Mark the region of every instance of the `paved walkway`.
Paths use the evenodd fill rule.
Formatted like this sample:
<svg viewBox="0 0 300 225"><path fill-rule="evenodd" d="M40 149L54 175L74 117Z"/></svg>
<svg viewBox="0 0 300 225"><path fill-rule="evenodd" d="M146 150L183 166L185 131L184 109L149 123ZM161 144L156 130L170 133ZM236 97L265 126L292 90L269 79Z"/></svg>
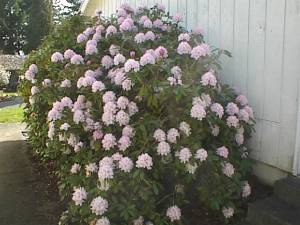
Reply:
<svg viewBox="0 0 300 225"><path fill-rule="evenodd" d="M6 101L0 102L0 108L8 107L13 106L19 106L22 102L22 98L18 96L17 96L11 101Z"/></svg>
<svg viewBox="0 0 300 225"><path fill-rule="evenodd" d="M57 213L58 203L52 200L47 197L47 183L35 174L30 160L26 151L27 147L21 132L26 127L21 124L0 124L0 225L52 225L57 224Z"/></svg>

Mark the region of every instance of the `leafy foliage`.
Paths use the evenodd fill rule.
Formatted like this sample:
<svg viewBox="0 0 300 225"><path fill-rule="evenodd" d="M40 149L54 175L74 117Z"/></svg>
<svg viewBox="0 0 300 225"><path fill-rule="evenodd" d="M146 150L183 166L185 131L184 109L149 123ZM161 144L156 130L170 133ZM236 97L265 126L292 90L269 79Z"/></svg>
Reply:
<svg viewBox="0 0 300 225"><path fill-rule="evenodd" d="M109 18L98 17L91 22L81 17L75 17L62 24L47 38L39 50L31 54L26 65L29 69L25 73L20 89L26 103L25 120L29 129L29 141L43 160L55 159L57 163L57 173L60 178L60 191L62 198L71 199L68 209L61 217L61 224L95 224L99 225L118 224L191 224L185 214L187 208L203 206L212 211L227 223L234 214L242 213L241 205L250 190L246 180L252 164L247 157L246 141L251 135L254 122L252 112L245 96L239 95L226 85L222 85L216 77L221 67L219 57L227 51L212 49L204 43L202 33L197 29L190 33L180 26L180 15L175 15L172 19L162 6L157 5L150 9L141 8L135 12L125 3L117 13ZM73 34L79 34L76 39Z"/></svg>
<svg viewBox="0 0 300 225"><path fill-rule="evenodd" d="M13 54L18 51L22 49L26 41L25 33L27 27L28 11L24 9L26 9L29 5L27 1L17 0L2 0L0 10L0 49L6 54Z"/></svg>

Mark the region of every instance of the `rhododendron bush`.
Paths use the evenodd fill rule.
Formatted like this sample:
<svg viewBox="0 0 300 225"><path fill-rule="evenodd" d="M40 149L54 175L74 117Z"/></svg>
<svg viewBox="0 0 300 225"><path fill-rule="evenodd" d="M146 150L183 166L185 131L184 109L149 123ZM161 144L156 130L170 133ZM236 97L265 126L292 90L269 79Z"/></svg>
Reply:
<svg viewBox="0 0 300 225"><path fill-rule="evenodd" d="M61 29L58 33L63 37L33 54L27 61L28 66L20 89L27 103L25 116L29 131L29 140L41 157L55 159L60 182L59 186L62 197L70 200L67 211L61 216L61 224L92 224L103 225L132 224L137 225L148 224L190 224L186 213L193 207L200 207L213 211L227 222L240 213L242 204L252 191L246 179L251 167L245 144L253 129L253 112L244 95L237 94L233 89L220 83L219 74L220 70L219 59L225 51L215 49L204 43L202 29L196 28L189 32L180 26L181 18L180 14L170 17L161 5L156 5L150 9L141 7L134 11L129 5L125 4L110 18L103 18L100 13L83 29L82 23L66 31ZM72 39L65 40L72 34Z"/></svg>

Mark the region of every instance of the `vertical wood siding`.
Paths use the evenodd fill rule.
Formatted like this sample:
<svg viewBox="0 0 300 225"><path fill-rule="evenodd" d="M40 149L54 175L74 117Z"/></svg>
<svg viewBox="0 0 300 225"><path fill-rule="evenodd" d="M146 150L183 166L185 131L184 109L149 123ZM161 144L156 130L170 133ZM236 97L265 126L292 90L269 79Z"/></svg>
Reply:
<svg viewBox="0 0 300 225"><path fill-rule="evenodd" d="M300 66L300 0L91 0L90 6L94 9L87 7L86 14L91 15L95 10L95 4L103 9L105 16L113 13L122 2L127 2L134 6L145 4L152 5L156 2L163 3L168 11L173 14L179 11L184 15L183 25L190 29L197 25L205 29L205 39L210 45L232 51L233 58L222 57L223 65L222 80L227 83L236 87L249 97L249 103L253 106L257 120L256 131L249 145L252 150L252 156L258 160L286 171L292 171L294 153L296 137L299 88Z"/></svg>

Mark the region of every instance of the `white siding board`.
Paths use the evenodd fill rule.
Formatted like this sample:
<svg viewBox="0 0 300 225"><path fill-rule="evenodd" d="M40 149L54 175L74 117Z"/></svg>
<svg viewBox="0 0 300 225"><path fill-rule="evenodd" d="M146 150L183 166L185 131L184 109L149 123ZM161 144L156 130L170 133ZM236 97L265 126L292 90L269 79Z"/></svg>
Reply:
<svg viewBox="0 0 300 225"><path fill-rule="evenodd" d="M162 0L162 2L161 3L165 6L166 10L166 12L169 12L170 10L169 6L170 8L169 1L171 0Z"/></svg>
<svg viewBox="0 0 300 225"><path fill-rule="evenodd" d="M283 46L284 20L285 0L268 0L267 3L266 34L265 73L265 87L264 103L263 118L275 122L279 122L280 112L280 97L282 62Z"/></svg>
<svg viewBox="0 0 300 225"><path fill-rule="evenodd" d="M219 47L220 45L220 15L221 7L220 9L221 3L221 1L219 0L211 0L209 1L208 14L209 18L208 23L208 41L211 45L215 47Z"/></svg>
<svg viewBox="0 0 300 225"><path fill-rule="evenodd" d="M199 0L198 3L198 18L197 16L198 25L202 27L204 31L204 40L207 41L208 39L208 30L209 18L208 14L209 10L209 1L207 0Z"/></svg>
<svg viewBox="0 0 300 225"><path fill-rule="evenodd" d="M180 24L183 25L185 28L187 24L187 1L189 0L178 0L178 12L182 14L183 16L183 22Z"/></svg>
<svg viewBox="0 0 300 225"><path fill-rule="evenodd" d="M187 28L189 31L197 25L197 17L198 11L194 9L197 9L198 5L198 1L192 0L194 1L191 1L187 0L186 14L187 16Z"/></svg>
<svg viewBox="0 0 300 225"><path fill-rule="evenodd" d="M173 15L178 12L178 1L176 0L168 0L170 1L169 6L170 14Z"/></svg>
<svg viewBox="0 0 300 225"><path fill-rule="evenodd" d="M247 95L247 90L246 86L248 69L248 64L247 66L248 58L248 41L249 37L248 33L249 25L249 0L239 0L235 2L234 26L234 47L233 56L234 64L239 66L234 66L233 81L234 86L243 93Z"/></svg>
<svg viewBox="0 0 300 225"><path fill-rule="evenodd" d="M218 46L222 49L225 49L231 52L233 52L234 46L234 8L235 10L234 4L234 0L227 0L225 1L221 1L221 8L220 37L220 46ZM232 57L222 56L222 65L221 78L223 82L232 85L232 79L234 72L234 66L233 62L234 62Z"/></svg>
<svg viewBox="0 0 300 225"><path fill-rule="evenodd" d="M281 104L280 121L281 127L279 149L282 149L278 153L278 166L288 171L292 170L292 166L294 157L294 152L288 150L294 148L295 144L295 139L297 115L299 100L298 98L300 67L299 61L300 57L300 47L299 42L300 32L299 28L300 14L300 1L296 0L286 0L285 13L285 29L283 63L282 74L281 99Z"/></svg>

